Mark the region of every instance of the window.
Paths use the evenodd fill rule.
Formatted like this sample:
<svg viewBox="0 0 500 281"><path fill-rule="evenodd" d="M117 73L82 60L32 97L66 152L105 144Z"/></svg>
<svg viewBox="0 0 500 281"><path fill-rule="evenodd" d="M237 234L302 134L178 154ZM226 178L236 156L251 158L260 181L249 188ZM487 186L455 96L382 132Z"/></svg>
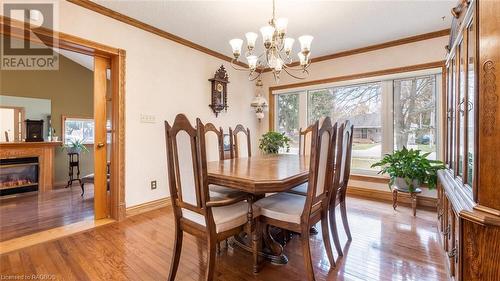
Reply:
<svg viewBox="0 0 500 281"><path fill-rule="evenodd" d="M430 152L429 159L437 159L437 152L436 145L437 141L436 122L436 75L431 75L394 81L394 149L401 149L404 145L408 148L418 149L424 152Z"/></svg>
<svg viewBox="0 0 500 281"><path fill-rule="evenodd" d="M75 140L82 140L86 144L94 144L94 120L89 118L79 118L63 117L63 129L64 133L63 138L64 145L68 143Z"/></svg>
<svg viewBox="0 0 500 281"><path fill-rule="evenodd" d="M353 138L352 167L354 169L371 170L370 166L381 158L381 137L381 82L370 83L335 87L308 91L308 124L311 124L323 116L329 116L335 122L342 122L345 120L350 120L354 126Z"/></svg>
<svg viewBox="0 0 500 281"><path fill-rule="evenodd" d="M287 136L292 140L290 144L290 151L294 153L298 153L299 139L300 122L299 107L299 93L290 93L288 94L283 94L278 96L276 105L277 111L277 132L283 133Z"/></svg>
<svg viewBox="0 0 500 281"><path fill-rule="evenodd" d="M393 75L392 79L374 78L362 83L347 81L320 88L309 88L301 91L287 92L280 92L275 95L276 131L285 132L294 142L293 147L298 146L298 129L306 127L322 117L329 116L333 122L342 122L348 119L354 126L352 160L351 166L353 173L362 174L376 174L379 169L372 169L371 165L381 159L382 155L404 147L420 149L425 152L430 152L429 158L438 159L438 126L439 122L436 110L439 102L441 77L438 69L426 72L421 71L416 75L412 73Z"/></svg>

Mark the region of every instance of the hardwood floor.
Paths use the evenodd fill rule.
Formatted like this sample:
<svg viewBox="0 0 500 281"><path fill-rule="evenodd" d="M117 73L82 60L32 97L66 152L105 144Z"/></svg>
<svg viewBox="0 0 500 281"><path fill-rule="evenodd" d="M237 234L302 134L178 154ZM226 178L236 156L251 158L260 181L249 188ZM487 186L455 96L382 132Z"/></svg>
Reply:
<svg viewBox="0 0 500 281"><path fill-rule="evenodd" d="M173 244L173 216L170 208L164 208L128 218L124 221L103 226L86 232L5 254L0 256L0 275L4 279L8 276L31 274L46 274L54 280L167 280ZM403 206L394 212L390 203L371 201L351 197L347 199L349 217L353 240L350 244L344 247L344 256L337 259L337 267L330 271L320 234L311 238L314 268L317 280L446 280L444 258L438 238L435 215L434 211L418 210L416 218L412 216L411 209ZM285 249L290 261L287 265L277 266L266 263L258 275L252 275L252 255L238 248L223 249L221 255L217 257L217 280L305 280L304 267L298 237L294 237ZM206 253L206 243L186 233L177 280L203 280L204 276ZM346 242L345 235L340 238L343 246Z"/></svg>
<svg viewBox="0 0 500 281"><path fill-rule="evenodd" d="M81 188L76 184L70 188L57 188L43 193L35 192L0 197L0 241L4 241L45 230L81 221L87 219L93 219L93 207L94 189L92 184L85 185L85 195L81 197Z"/></svg>

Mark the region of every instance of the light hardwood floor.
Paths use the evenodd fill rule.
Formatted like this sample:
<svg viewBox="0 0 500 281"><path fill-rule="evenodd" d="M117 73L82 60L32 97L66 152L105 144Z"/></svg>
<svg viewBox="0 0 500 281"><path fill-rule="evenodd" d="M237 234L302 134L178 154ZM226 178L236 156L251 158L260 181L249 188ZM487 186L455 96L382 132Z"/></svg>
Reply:
<svg viewBox="0 0 500 281"><path fill-rule="evenodd" d="M59 187L43 193L37 192L32 192L14 195L0 197L0 241L4 241L23 236L88 219L92 219L94 213L93 209L94 189L92 184L86 184L84 197L80 196L81 192L81 187L75 184L70 188Z"/></svg>
<svg viewBox="0 0 500 281"><path fill-rule="evenodd" d="M170 208L164 208L128 218L122 222L110 224L89 231L6 254L0 256L0 275L7 276L30 274L48 274L58 280L167 280L173 244L173 217ZM410 208L401 206L394 212L390 203L372 201L349 197L347 203L353 241L345 246L344 257L337 259L337 267L330 271L320 234L312 238L313 262L317 280L408 280L431 281L445 280L444 258L438 238L435 212L418 210L417 217L413 217ZM217 280L305 280L304 269L299 240L295 236L285 249L290 261L287 265L281 266L266 264L258 275L252 275L252 255L238 248L223 249L221 254L217 259ZM205 242L186 233L177 280L202 280L205 268L206 248ZM340 242L345 245L347 239L343 235Z"/></svg>

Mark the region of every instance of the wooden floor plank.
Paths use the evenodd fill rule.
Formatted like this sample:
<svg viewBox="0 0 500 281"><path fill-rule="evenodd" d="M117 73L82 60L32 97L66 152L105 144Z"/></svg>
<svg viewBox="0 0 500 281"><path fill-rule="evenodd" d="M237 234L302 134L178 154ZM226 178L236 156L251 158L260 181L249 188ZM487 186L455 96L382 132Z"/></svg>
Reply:
<svg viewBox="0 0 500 281"><path fill-rule="evenodd" d="M174 237L172 208L163 208L131 217L123 221L9 253L0 256L0 275L7 276L30 274L46 274L55 276L57 280L166 280L171 260ZM446 280L443 254L439 243L436 222L436 213L428 210L418 210L416 218L412 216L411 209L401 206L394 212L390 204L348 197L348 213L353 239L352 243L348 243L341 223L339 230L344 251L344 257L336 256L337 266L330 270L321 235L314 236L310 239L314 268L317 280L408 280L431 281ZM305 279L301 247L298 237L294 237L286 246L285 251L289 258L289 264L281 266L266 264L257 276L252 273L252 255L236 247L223 248L221 255L217 257L217 270L216 275L218 280L241 280L245 281L266 280L276 280L297 281ZM203 279L206 262L206 242L190 235L185 234L177 280L199 281Z"/></svg>
<svg viewBox="0 0 500 281"><path fill-rule="evenodd" d="M47 230L85 220L93 220L94 213L93 208L93 202L94 198L93 191L94 189L92 184L85 184L85 193L83 197L81 195L81 187L75 184L69 188L59 187L53 189L46 192L31 192L0 197L0 241L5 241L46 230Z"/></svg>

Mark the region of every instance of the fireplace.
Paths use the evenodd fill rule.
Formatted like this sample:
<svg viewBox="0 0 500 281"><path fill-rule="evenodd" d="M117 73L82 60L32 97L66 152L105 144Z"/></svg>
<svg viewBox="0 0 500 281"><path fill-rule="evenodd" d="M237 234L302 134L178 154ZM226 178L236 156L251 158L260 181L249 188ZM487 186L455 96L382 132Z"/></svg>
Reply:
<svg viewBox="0 0 500 281"><path fill-rule="evenodd" d="M0 159L0 196L11 194L38 190L39 168L39 164L38 157L25 157L23 158L14 158Z"/></svg>

